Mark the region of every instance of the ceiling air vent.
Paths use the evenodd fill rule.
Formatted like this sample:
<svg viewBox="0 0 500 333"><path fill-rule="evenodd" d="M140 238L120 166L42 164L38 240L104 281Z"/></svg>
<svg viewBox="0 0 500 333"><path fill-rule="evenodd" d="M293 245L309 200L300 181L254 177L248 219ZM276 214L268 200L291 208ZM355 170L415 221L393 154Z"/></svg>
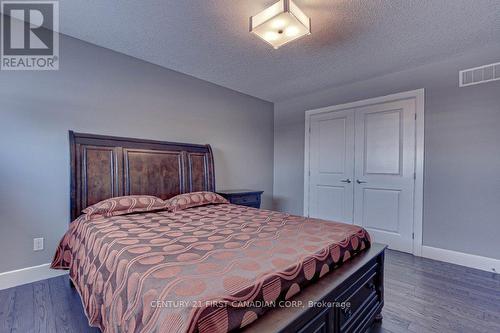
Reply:
<svg viewBox="0 0 500 333"><path fill-rule="evenodd" d="M483 83L500 80L500 62L496 63L482 66L463 70L459 71L459 86L464 87Z"/></svg>

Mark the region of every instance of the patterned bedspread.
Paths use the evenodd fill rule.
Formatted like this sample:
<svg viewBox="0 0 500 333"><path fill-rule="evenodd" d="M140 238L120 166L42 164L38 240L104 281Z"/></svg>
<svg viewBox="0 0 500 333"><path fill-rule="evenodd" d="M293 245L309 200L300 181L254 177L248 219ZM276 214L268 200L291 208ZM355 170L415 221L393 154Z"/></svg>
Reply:
<svg viewBox="0 0 500 333"><path fill-rule="evenodd" d="M80 219L74 221L61 241L52 264L53 268L69 269L71 278L81 296L89 323L106 332L226 332L246 326L262 315L269 306L274 306L298 293L302 289L370 245L369 234L361 227L300 217L277 212L224 204L192 208L173 213L165 211L103 218L87 221Z"/></svg>

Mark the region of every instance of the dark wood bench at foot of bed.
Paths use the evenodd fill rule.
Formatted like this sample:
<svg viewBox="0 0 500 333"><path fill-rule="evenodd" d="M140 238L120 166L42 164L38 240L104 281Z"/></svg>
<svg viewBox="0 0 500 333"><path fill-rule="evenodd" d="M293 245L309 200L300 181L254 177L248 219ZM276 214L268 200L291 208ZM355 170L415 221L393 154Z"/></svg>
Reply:
<svg viewBox="0 0 500 333"><path fill-rule="evenodd" d="M376 321L382 320L381 312L384 302L383 278L385 245L373 244L371 248L351 259L343 265L306 288L295 297L290 300L296 303L290 303L288 307L273 309L246 329L244 333L285 332L315 333L346 332L364 332ZM310 307L310 302L316 302L317 307ZM348 302L350 306L346 306Z"/></svg>

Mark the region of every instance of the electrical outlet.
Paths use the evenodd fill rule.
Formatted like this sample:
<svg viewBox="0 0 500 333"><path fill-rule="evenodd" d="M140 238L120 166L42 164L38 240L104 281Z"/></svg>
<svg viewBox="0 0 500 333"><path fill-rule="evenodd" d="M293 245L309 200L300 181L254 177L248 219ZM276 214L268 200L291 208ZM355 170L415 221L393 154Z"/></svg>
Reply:
<svg viewBox="0 0 500 333"><path fill-rule="evenodd" d="M39 251L43 250L44 246L44 238L34 238L33 241L33 250L35 251Z"/></svg>

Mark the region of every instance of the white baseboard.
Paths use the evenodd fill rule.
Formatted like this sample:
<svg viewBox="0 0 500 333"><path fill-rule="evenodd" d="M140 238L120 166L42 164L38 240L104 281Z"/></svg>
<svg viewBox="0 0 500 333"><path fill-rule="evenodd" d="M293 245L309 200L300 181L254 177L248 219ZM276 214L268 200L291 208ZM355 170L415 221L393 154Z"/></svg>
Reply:
<svg viewBox="0 0 500 333"><path fill-rule="evenodd" d="M50 263L42 264L43 265L34 266L16 270L0 273L0 290L9 288L42 280L62 275L68 274L68 270L56 270L50 268Z"/></svg>
<svg viewBox="0 0 500 333"><path fill-rule="evenodd" d="M475 255L444 249L427 246L423 245L422 248L422 257L455 264L468 267L491 272L500 273L500 260L492 258Z"/></svg>

